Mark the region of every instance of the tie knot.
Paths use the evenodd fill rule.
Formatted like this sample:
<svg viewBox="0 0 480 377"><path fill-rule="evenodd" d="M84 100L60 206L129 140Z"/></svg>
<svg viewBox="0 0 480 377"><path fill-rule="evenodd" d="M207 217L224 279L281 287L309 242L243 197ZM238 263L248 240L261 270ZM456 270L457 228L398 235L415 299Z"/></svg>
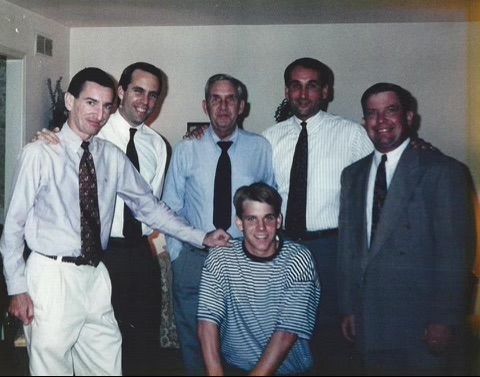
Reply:
<svg viewBox="0 0 480 377"><path fill-rule="evenodd" d="M89 145L90 143L86 141L83 141L81 145L82 148L86 151L90 150L89 149Z"/></svg>
<svg viewBox="0 0 480 377"><path fill-rule="evenodd" d="M135 134L137 131L137 129L132 127L129 129L130 135L130 139L133 139Z"/></svg>
<svg viewBox="0 0 480 377"><path fill-rule="evenodd" d="M385 154L383 154L381 158L381 163L385 164L385 163L387 160L387 155Z"/></svg>
<svg viewBox="0 0 480 377"><path fill-rule="evenodd" d="M306 128L307 124L308 123L304 121L303 120L300 124L302 128Z"/></svg>
<svg viewBox="0 0 480 377"><path fill-rule="evenodd" d="M216 143L219 145L223 152L227 152L230 147L233 143L232 141L220 141Z"/></svg>

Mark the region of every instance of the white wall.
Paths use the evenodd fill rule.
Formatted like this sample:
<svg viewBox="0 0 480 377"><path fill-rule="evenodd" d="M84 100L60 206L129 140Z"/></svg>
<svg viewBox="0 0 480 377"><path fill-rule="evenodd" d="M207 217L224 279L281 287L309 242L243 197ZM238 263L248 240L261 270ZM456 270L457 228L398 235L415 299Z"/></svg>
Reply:
<svg viewBox="0 0 480 377"><path fill-rule="evenodd" d="M7 2L0 0L0 53L12 54L24 57L25 65L24 71L26 98L26 127L24 141L29 141L37 129L47 126L49 118L50 98L48 93L47 78L52 78L53 82L60 76L64 76L64 91L69 79L69 29L55 22ZM54 56L35 55L35 35L36 31L54 40Z"/></svg>
<svg viewBox="0 0 480 377"><path fill-rule="evenodd" d="M286 66L296 58L306 56L317 58L331 67L335 74L335 99L328 110L361 122L360 96L367 87L379 81L390 81L404 86L417 98L422 119L421 136L462 161L466 160L467 117L466 94L467 90L466 53L467 23L403 23L399 24L368 24L232 26L99 28L71 28L70 75L86 66L100 66L118 79L123 68L133 62L142 60L155 64L168 75L168 92L159 116L152 126L166 137L174 147L186 130L186 122L208 120L201 108L204 84L210 75L222 72L234 75L248 86L251 111L244 124L246 130L260 132L274 123L274 112L284 95L283 72Z"/></svg>
<svg viewBox="0 0 480 377"><path fill-rule="evenodd" d="M68 85L69 63L69 30L61 25L10 3L0 0L0 54L7 56L7 98L6 121L6 156L0 156L5 159L5 194L6 203L0 203L0 221L3 221L2 207L8 203L14 164L21 147L32 138L36 130L48 125L50 113L50 100L47 83L47 79L51 77L54 82L60 76L64 76L64 80ZM53 39L53 57L48 57L41 55L35 55L35 35L36 31Z"/></svg>

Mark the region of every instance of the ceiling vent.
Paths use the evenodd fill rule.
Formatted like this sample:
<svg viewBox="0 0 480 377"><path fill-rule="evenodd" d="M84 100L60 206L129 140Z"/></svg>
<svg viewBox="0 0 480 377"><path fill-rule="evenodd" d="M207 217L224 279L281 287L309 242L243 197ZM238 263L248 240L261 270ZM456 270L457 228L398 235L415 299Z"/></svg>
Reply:
<svg viewBox="0 0 480 377"><path fill-rule="evenodd" d="M38 33L36 35L36 52L37 54L41 54L52 57L53 55L53 41L52 39Z"/></svg>

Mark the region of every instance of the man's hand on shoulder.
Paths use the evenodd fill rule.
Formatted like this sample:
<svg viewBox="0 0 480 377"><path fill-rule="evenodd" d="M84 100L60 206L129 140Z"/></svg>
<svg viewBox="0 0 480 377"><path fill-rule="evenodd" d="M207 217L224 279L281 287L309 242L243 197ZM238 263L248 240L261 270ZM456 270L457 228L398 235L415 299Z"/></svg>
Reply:
<svg viewBox="0 0 480 377"><path fill-rule="evenodd" d="M31 142L35 142L35 141L39 140L45 143L46 144L59 144L60 140L56 134L60 132L60 128L56 127L52 131L45 128L41 130L36 132L36 134L31 140Z"/></svg>
<svg viewBox="0 0 480 377"><path fill-rule="evenodd" d="M217 230L207 233L203 241L203 245L207 246L208 247L212 247L219 246L228 247L230 246L232 237L226 232L222 229L217 229Z"/></svg>
<svg viewBox="0 0 480 377"><path fill-rule="evenodd" d="M203 126L197 127L190 131L187 131L183 137L183 139L194 139L201 140L204 136L204 135L207 130L209 126L207 125Z"/></svg>
<svg viewBox="0 0 480 377"><path fill-rule="evenodd" d="M442 153L441 151L430 143L419 137L411 138L411 142L414 149L427 150L433 151L438 153Z"/></svg>

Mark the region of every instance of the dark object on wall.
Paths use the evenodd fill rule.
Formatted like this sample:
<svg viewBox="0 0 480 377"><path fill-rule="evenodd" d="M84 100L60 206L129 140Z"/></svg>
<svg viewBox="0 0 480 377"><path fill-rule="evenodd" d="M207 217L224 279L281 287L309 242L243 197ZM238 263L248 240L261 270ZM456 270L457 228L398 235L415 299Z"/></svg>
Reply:
<svg viewBox="0 0 480 377"><path fill-rule="evenodd" d="M56 81L54 89L52 86L52 81L49 77L47 80L50 97L51 101L51 105L50 109L52 113L52 115L48 125L48 128L51 130L57 127L61 129L68 117L68 112L65 106L64 98L65 94L61 87L61 82L63 77L62 76Z"/></svg>
<svg viewBox="0 0 480 377"><path fill-rule="evenodd" d="M274 118L277 123L281 122L291 117L293 114L287 99L285 98L277 108L274 115Z"/></svg>

